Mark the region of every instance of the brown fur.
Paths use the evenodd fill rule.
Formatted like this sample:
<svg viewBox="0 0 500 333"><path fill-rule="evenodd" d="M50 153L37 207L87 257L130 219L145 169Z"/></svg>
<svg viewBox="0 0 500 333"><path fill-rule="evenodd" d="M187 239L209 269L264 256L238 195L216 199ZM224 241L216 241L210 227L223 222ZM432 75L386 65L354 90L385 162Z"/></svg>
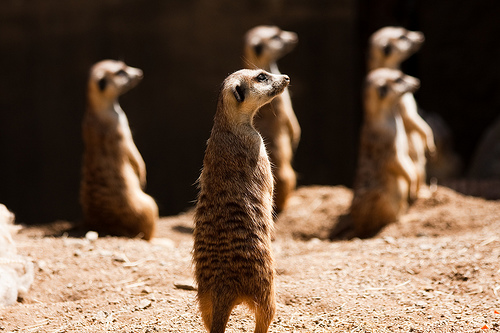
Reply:
<svg viewBox="0 0 500 333"><path fill-rule="evenodd" d="M83 138L85 147L83 159L83 173L81 185L80 196L84 217L84 222L87 228L110 234L131 237L141 237L149 241L153 235L158 215L158 209L154 200L143 191L146 184L146 173L145 164L133 141L127 118L118 102L118 97L136 85L142 78L142 70L126 66L123 62L104 60L96 64L91 68L88 86L88 104L83 123Z"/></svg>
<svg viewBox="0 0 500 333"><path fill-rule="evenodd" d="M299 143L301 130L293 109L287 87L283 93L275 98L269 103L261 107L255 118L255 126L263 137L273 169L275 183L274 202L276 213L280 212L286 207L286 203L291 193L296 189L296 175L292 166L293 154ZM276 62L292 50L297 43L298 39L295 33L282 30L274 26L257 26L247 32L245 38L244 61L245 68L260 68L275 74L280 74Z"/></svg>
<svg viewBox="0 0 500 333"><path fill-rule="evenodd" d="M203 167L199 181L200 189L195 215L194 246L193 257L195 265L195 274L198 285L198 298L202 317L207 328L212 333L224 332L232 308L243 301L255 312L256 322L255 332L266 333L275 313L274 261L271 251L271 234L273 229L272 208L273 182L271 168L262 138L252 124L253 118L259 107L268 102L283 91L289 81L287 76L271 74L261 70L240 70L227 77L222 86L210 138L207 144ZM267 79L260 82L261 74Z"/></svg>
<svg viewBox="0 0 500 333"><path fill-rule="evenodd" d="M415 31L409 31L400 27L385 27L375 32L370 39L369 46L369 57L368 64L369 70L373 70L377 68L384 68L400 69L401 63L419 50L424 40L424 36L421 32ZM412 93L407 93L401 98L400 111L408 137L409 147L409 153L415 165L417 176L417 192L425 185L426 177L426 160L425 152L428 151L431 156L435 156L436 150L434 142L434 136L431 128L422 118L418 113L417 105Z"/></svg>
<svg viewBox="0 0 500 333"><path fill-rule="evenodd" d="M387 224L396 221L407 208L408 198L416 197L416 176L413 164L408 154L408 144L401 117L398 111L398 104L404 93L416 91L420 82L415 78L404 75L400 71L383 68L370 72L366 79L364 91L364 99L365 115L361 135L358 164L350 213L357 235L363 237L371 236Z"/></svg>

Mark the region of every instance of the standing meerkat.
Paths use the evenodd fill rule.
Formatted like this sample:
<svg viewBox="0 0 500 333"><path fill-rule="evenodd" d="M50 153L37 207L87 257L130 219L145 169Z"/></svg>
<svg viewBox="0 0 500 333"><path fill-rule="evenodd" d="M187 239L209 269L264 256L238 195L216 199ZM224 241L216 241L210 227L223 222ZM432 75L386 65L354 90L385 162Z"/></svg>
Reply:
<svg viewBox="0 0 500 333"><path fill-rule="evenodd" d="M416 197L416 175L414 166L408 154L408 142L398 104L405 93L417 91L419 84L418 79L405 75L399 70L383 68L370 72L366 78L364 90L364 104L365 114L361 134L358 164L354 186L354 192L350 212L353 224L357 235L363 237L371 236L387 224L396 221L402 213L406 211L408 204L408 198Z"/></svg>
<svg viewBox="0 0 500 333"><path fill-rule="evenodd" d="M211 135L208 141L201 174L199 181L200 191L195 211L194 246L193 257L198 288L198 298L201 314L206 328L212 333L223 333L233 307L240 303L245 303L255 312L256 324L255 333L266 333L275 313L275 290L274 281L275 273L274 260L271 251L273 178L270 164L262 138L253 125L253 119L259 108L283 92L290 79L285 75L275 75L262 70L251 70L245 69L236 72L227 77L221 87Z"/></svg>
<svg viewBox="0 0 500 333"><path fill-rule="evenodd" d="M296 175L292 166L293 154L300 141L301 129L293 109L288 88L286 88L283 93L275 98L269 103L261 107L255 118L255 126L263 137L273 169L275 184L274 205L277 213L281 212L286 206L287 199L296 187ZM244 67L251 69L259 68L280 76L276 61L292 51L298 41L298 37L294 32L284 31L275 26L258 26L246 32L244 51Z"/></svg>
<svg viewBox="0 0 500 333"><path fill-rule="evenodd" d="M419 50L425 39L423 33L416 31L409 31L403 28L390 26L382 28L375 32L371 37L369 43L368 71L380 68L400 69L401 63ZM414 97L412 93L408 92L401 97L400 110L401 114L408 137L409 147L409 153L415 165L417 176L417 194L425 184L426 180L426 158L425 154L426 150L429 152L430 156L435 156L436 152L433 133L431 128L422 118L418 113L417 105Z"/></svg>
<svg viewBox="0 0 500 333"><path fill-rule="evenodd" d="M146 184L146 173L145 164L133 141L127 118L118 101L118 97L137 85L144 75L140 69L130 67L119 61L105 60L97 63L91 68L87 91L88 104L83 121L83 139L85 148L83 158L83 173L80 192L80 197L84 218L84 223L88 228L110 234L131 237L141 237L147 240L152 238L158 216L158 208L154 200L143 191Z"/></svg>

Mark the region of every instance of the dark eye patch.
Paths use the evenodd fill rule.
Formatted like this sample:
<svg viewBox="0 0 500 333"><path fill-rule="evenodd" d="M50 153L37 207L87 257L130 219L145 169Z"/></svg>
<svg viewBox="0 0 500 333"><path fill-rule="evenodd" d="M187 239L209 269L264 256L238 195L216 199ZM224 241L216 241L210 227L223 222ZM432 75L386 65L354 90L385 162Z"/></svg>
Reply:
<svg viewBox="0 0 500 333"><path fill-rule="evenodd" d="M399 77L395 80L395 84L396 83L400 84L404 82L402 78L400 77Z"/></svg>
<svg viewBox="0 0 500 333"><path fill-rule="evenodd" d="M259 44L254 45L254 49L256 56L260 56L262 54L263 48L263 44L259 43Z"/></svg>
<svg viewBox="0 0 500 333"><path fill-rule="evenodd" d="M100 90L100 91L104 91L107 85L107 79L105 77L101 78L98 82L98 86Z"/></svg>
<svg viewBox="0 0 500 333"><path fill-rule="evenodd" d="M268 80L268 78L266 74L262 73L260 73L256 78L257 81L260 82L264 82Z"/></svg>
<svg viewBox="0 0 500 333"><path fill-rule="evenodd" d="M385 98L386 94L387 96L388 90L388 86L384 84L384 85L378 87L378 91L380 98Z"/></svg>
<svg viewBox="0 0 500 333"><path fill-rule="evenodd" d="M279 35L275 35L271 37L271 40L280 40L280 36Z"/></svg>
<svg viewBox="0 0 500 333"><path fill-rule="evenodd" d="M389 56L392 51L392 47L391 44L388 44L384 46L383 51L385 56Z"/></svg>

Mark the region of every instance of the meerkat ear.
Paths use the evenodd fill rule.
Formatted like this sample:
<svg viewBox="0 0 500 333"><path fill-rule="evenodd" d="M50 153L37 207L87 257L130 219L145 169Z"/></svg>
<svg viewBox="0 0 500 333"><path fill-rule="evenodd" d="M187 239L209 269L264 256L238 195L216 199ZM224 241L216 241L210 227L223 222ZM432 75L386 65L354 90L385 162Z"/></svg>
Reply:
<svg viewBox="0 0 500 333"><path fill-rule="evenodd" d="M106 77L101 78L98 82L98 86L100 90L100 91L104 91L107 85L107 82Z"/></svg>
<svg viewBox="0 0 500 333"><path fill-rule="evenodd" d="M236 85L233 89L233 93L236 99L239 103L243 102L245 99L245 88L243 85L239 84L240 85Z"/></svg>
<svg viewBox="0 0 500 333"><path fill-rule="evenodd" d="M389 56L391 54L392 50L391 44L390 43L386 44L383 48L383 52L385 56Z"/></svg>
<svg viewBox="0 0 500 333"><path fill-rule="evenodd" d="M387 85L383 84L385 85L379 86L377 90L378 90L379 97L382 99L386 96L388 92L388 88Z"/></svg>

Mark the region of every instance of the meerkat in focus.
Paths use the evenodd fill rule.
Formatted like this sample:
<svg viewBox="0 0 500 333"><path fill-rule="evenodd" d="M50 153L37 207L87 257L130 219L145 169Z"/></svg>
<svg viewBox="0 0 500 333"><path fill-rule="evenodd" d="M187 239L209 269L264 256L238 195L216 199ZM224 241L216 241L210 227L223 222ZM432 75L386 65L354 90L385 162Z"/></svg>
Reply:
<svg viewBox="0 0 500 333"><path fill-rule="evenodd" d="M414 165L408 154L408 142L398 105L404 94L415 92L419 86L418 79L405 75L399 70L382 68L370 72L366 78L364 90L364 121L361 131L358 165L355 178L353 199L351 205L350 213L355 230L358 236L367 237L374 234L387 224L397 221L400 215L406 211L408 204L408 198L413 199L416 195L416 173Z"/></svg>
<svg viewBox="0 0 500 333"><path fill-rule="evenodd" d="M140 69L130 67L120 61L104 60L97 63L91 68L87 91L87 109L84 116L82 127L83 131L84 149L80 198L83 211L85 226L90 229L110 234L131 237L141 237L149 241L153 235L158 215L158 208L154 200L143 191L146 184L146 173L145 164L139 152L134 143L127 118L118 101L118 97L137 85L144 75Z"/></svg>
<svg viewBox="0 0 500 333"><path fill-rule="evenodd" d="M287 199L296 187L296 175L292 165L293 155L300 141L301 129L293 109L288 88L282 94L274 98L272 102L261 107L255 118L254 122L257 129L263 137L273 169L275 183L274 206L277 213L281 212L286 206ZM251 69L260 68L277 75L281 74L275 62L293 50L298 41L296 33L282 30L275 26L257 26L247 32L245 36L244 59L244 67Z"/></svg>
<svg viewBox="0 0 500 333"><path fill-rule="evenodd" d="M244 69L229 75L223 83L220 92L211 135L208 141L201 174L199 180L200 191L195 212L194 245L193 258L198 289L198 298L201 314L206 328L212 333L224 333L232 308L241 302L245 303L255 312L256 324L255 333L266 333L275 313L275 287L274 282L275 272L274 261L271 250L271 235L273 228L272 206L273 190L273 177L270 164L262 138L253 125L253 119L259 108L283 92L289 83L289 78L285 75L275 75L262 70L252 70Z"/></svg>
<svg viewBox="0 0 500 333"><path fill-rule="evenodd" d="M425 39L423 33L416 31L412 31L399 27L385 27L375 32L371 37L369 43L368 71L380 68L400 69L401 63L419 50ZM434 156L436 152L434 137L431 127L422 118L418 113L418 109L413 94L410 92L403 95L400 105L400 111L408 137L409 145L409 154L415 164L417 175L417 194L425 184L426 180L426 158L425 153L427 149L430 156Z"/></svg>

